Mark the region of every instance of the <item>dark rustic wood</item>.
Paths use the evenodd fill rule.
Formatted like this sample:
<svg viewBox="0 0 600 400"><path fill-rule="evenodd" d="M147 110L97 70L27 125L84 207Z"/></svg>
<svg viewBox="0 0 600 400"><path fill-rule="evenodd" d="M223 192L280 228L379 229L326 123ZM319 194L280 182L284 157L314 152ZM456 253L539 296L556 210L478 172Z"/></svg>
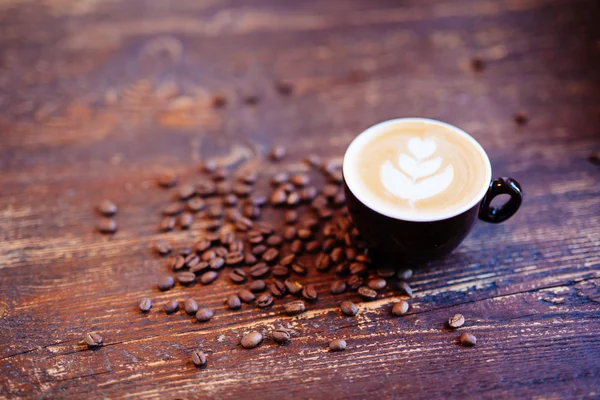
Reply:
<svg viewBox="0 0 600 400"><path fill-rule="evenodd" d="M0 9L0 398L75 398L278 397L319 398L412 397L557 398L598 396L600 375L600 168L587 159L600 149L600 4L596 1L358 1L205 1L1 1ZM388 290L383 299L361 305L358 317L343 317L336 307L342 299L360 300L356 295L331 296L327 291L333 275L312 273L302 282L315 284L321 295L301 317L283 316L281 302L268 311L224 309L223 300L236 289L225 278L210 286L179 287L162 294L154 286L167 267L150 249L155 239L164 238L173 243L193 243L197 231L157 234L160 210L170 201L169 193L154 184L158 173L174 170L184 182L198 175L198 162L216 154L224 164L267 154L272 145L286 144L289 155L278 164L261 163L260 186L283 165L299 167L307 154L339 158L354 135L376 122L399 116L428 116L450 122L473 134L489 152L496 176L512 176L522 184L526 196L521 212L498 227L480 223L461 247L444 260L422 268L410 281L416 293L406 317L392 317L388 311L399 292ZM212 322L200 324L182 312L168 317L161 309L166 300L189 296L218 310ZM265 331L282 325L298 330L290 345L279 346L267 340L256 349L244 350L237 345L242 333L251 329ZM97 234L95 206L106 197L119 206L117 235ZM451 333L443 324L455 311L466 315L466 327ZM90 350L83 341L84 332L98 330L104 338L104 346ZM198 346L209 356L207 369L195 369L189 355ZM458 334L467 329L478 337L474 349L456 345ZM326 351L330 339L345 337L349 348L340 354ZM152 298L155 307L146 315L139 313L138 302L144 295ZM514 123L517 112L528 117L524 125Z"/></svg>

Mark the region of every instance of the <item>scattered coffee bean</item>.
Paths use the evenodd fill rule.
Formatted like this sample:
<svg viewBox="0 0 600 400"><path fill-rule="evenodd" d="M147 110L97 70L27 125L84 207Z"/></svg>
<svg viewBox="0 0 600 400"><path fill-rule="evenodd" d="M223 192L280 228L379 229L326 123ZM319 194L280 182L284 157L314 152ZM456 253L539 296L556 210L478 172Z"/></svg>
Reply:
<svg viewBox="0 0 600 400"><path fill-rule="evenodd" d="M320 166L321 162L320 158L316 155L312 154L308 156L303 160L306 165L310 167L317 168Z"/></svg>
<svg viewBox="0 0 600 400"><path fill-rule="evenodd" d="M196 194L196 188L194 185L190 184L186 184L184 185L183 185L179 188L178 195L181 200L186 200L190 198Z"/></svg>
<svg viewBox="0 0 600 400"><path fill-rule="evenodd" d="M196 184L196 191L199 196L204 197L208 197L214 195L216 192L216 186L214 182L208 181L202 181Z"/></svg>
<svg viewBox="0 0 600 400"><path fill-rule="evenodd" d="M235 226L236 230L237 230L241 232L246 232L251 229L252 229L253 225L253 221L245 217L241 217L236 221Z"/></svg>
<svg viewBox="0 0 600 400"><path fill-rule="evenodd" d="M253 265L257 263L257 259L252 253L248 252L247 251L244 255L244 263L247 265Z"/></svg>
<svg viewBox="0 0 600 400"><path fill-rule="evenodd" d="M460 327L464 325L465 321L465 317L461 314L456 314L449 318L448 322L448 326L455 329Z"/></svg>
<svg viewBox="0 0 600 400"><path fill-rule="evenodd" d="M316 188L312 186L308 186L300 190L299 193L300 199L304 202L310 202L316 198L318 194L318 192Z"/></svg>
<svg viewBox="0 0 600 400"><path fill-rule="evenodd" d="M173 258L171 265L171 269L174 271L178 271L184 268L186 259L182 256L181 255L177 255L177 256Z"/></svg>
<svg viewBox="0 0 600 400"><path fill-rule="evenodd" d="M186 313L190 315L194 315L196 314L198 310L198 306L197 302L192 299L188 298L184 301L184 309Z"/></svg>
<svg viewBox="0 0 600 400"><path fill-rule="evenodd" d="M297 300L288 303L284 305L284 309L286 314L290 316L298 315L299 314L303 313L306 309L305 303L301 300Z"/></svg>
<svg viewBox="0 0 600 400"><path fill-rule="evenodd" d="M347 300L340 302L340 308L343 314L347 315L348 316L355 316L358 312L358 307L351 301Z"/></svg>
<svg viewBox="0 0 600 400"><path fill-rule="evenodd" d="M328 202L326 198L322 196L318 196L314 198L311 203L311 207L316 210L321 208L326 207Z"/></svg>
<svg viewBox="0 0 600 400"><path fill-rule="evenodd" d="M262 256L263 261L264 261L269 264L276 262L279 257L279 252L277 249L273 248L269 248Z"/></svg>
<svg viewBox="0 0 600 400"><path fill-rule="evenodd" d="M190 228L193 222L193 218L192 214L188 212L185 212L181 214L179 218L179 222L181 229L185 230Z"/></svg>
<svg viewBox="0 0 600 400"><path fill-rule="evenodd" d="M289 175L285 172L281 172L274 175L271 179L271 184L276 187L286 183L289 182Z"/></svg>
<svg viewBox="0 0 600 400"><path fill-rule="evenodd" d="M358 288L358 293L361 297L363 300L370 301L375 300L377 296L377 292L376 291L365 286L362 286Z"/></svg>
<svg viewBox="0 0 600 400"><path fill-rule="evenodd" d="M198 350L194 350L196 351L193 351L191 357L192 361L196 367L205 367L207 364L207 358L203 351Z"/></svg>
<svg viewBox="0 0 600 400"><path fill-rule="evenodd" d="M299 239L306 241L310 240L313 236L313 232L309 229L305 228L302 228L297 231L297 235Z"/></svg>
<svg viewBox="0 0 600 400"><path fill-rule="evenodd" d="M282 205L286 202L287 198L287 195L285 191L281 189L276 189L271 195L269 199L269 203L273 206L278 206Z"/></svg>
<svg viewBox="0 0 600 400"><path fill-rule="evenodd" d="M226 303L229 309L233 310L237 310L241 308L241 300L237 294L230 294L226 300Z"/></svg>
<svg viewBox="0 0 600 400"><path fill-rule="evenodd" d="M285 284L279 280L275 280L269 285L269 289L273 296L279 298L283 297L287 294L287 290Z"/></svg>
<svg viewBox="0 0 600 400"><path fill-rule="evenodd" d="M377 275L382 278L390 278L395 276L396 272L393 268L389 267L381 267L376 270Z"/></svg>
<svg viewBox="0 0 600 400"><path fill-rule="evenodd" d="M337 185L333 184L327 184L321 191L322 195L329 199L333 199L338 193L339 192L339 188Z"/></svg>
<svg viewBox="0 0 600 400"><path fill-rule="evenodd" d="M266 241L267 246L274 247L280 247L283 243L283 239L281 236L277 235L271 235Z"/></svg>
<svg viewBox="0 0 600 400"><path fill-rule="evenodd" d="M183 210L182 205L178 202L175 202L171 203L163 209L162 213L166 216L174 216L180 214Z"/></svg>
<svg viewBox="0 0 600 400"><path fill-rule="evenodd" d="M251 268L250 270L250 274L252 278L261 278L266 276L270 274L270 268L265 264L261 262L262 263L258 263Z"/></svg>
<svg viewBox="0 0 600 400"><path fill-rule="evenodd" d="M169 276L164 276L166 277L161 278L158 283L157 285L159 290L164 291L170 290L174 285L174 281L173 277Z"/></svg>
<svg viewBox="0 0 600 400"><path fill-rule="evenodd" d="M105 216L109 217L113 216L117 213L118 209L116 204L109 200L103 200L98 206L98 208L99 212Z"/></svg>
<svg viewBox="0 0 600 400"><path fill-rule="evenodd" d="M207 173L212 173L217 169L217 165L215 161L213 160L207 160L201 166L203 171Z"/></svg>
<svg viewBox="0 0 600 400"><path fill-rule="evenodd" d="M315 261L316 269L321 272L326 271L331 267L331 259L329 255L325 253L321 253L317 257Z"/></svg>
<svg viewBox="0 0 600 400"><path fill-rule="evenodd" d="M413 293L412 289L407 283L403 281L399 281L398 283L398 287L401 291L403 293L409 296L409 297L413 297Z"/></svg>
<svg viewBox="0 0 600 400"><path fill-rule="evenodd" d="M229 277L232 282L236 284L241 284L245 282L246 280L246 274L243 269L239 268L236 268L229 273Z"/></svg>
<svg viewBox="0 0 600 400"><path fill-rule="evenodd" d="M291 268L293 272L299 275L306 275L308 271L305 265L302 264L298 262L296 262L292 264Z"/></svg>
<svg viewBox="0 0 600 400"><path fill-rule="evenodd" d="M344 192L339 192L331 201L333 205L335 208L339 208L346 204L346 201Z"/></svg>
<svg viewBox="0 0 600 400"><path fill-rule="evenodd" d="M210 248L211 244L211 242L207 240L200 240L200 241L196 243L194 247L194 251L199 254L202 253Z"/></svg>
<svg viewBox="0 0 600 400"><path fill-rule="evenodd" d="M237 240L237 239L229 243L229 250L231 254L236 254L238 253L242 254L242 260L243 258L244 244L242 240Z"/></svg>
<svg viewBox="0 0 600 400"><path fill-rule="evenodd" d="M181 272L177 274L177 278L180 284L185 285L190 285L196 282L196 275L192 272Z"/></svg>
<svg viewBox="0 0 600 400"><path fill-rule="evenodd" d="M284 278L288 276L290 272L288 267L281 265L275 265L272 269L271 271L274 276L278 278Z"/></svg>
<svg viewBox="0 0 600 400"><path fill-rule="evenodd" d="M399 280L407 280L411 278L413 274L413 271L410 269L402 269L404 270L399 270L396 275Z"/></svg>
<svg viewBox="0 0 600 400"><path fill-rule="evenodd" d="M162 256L164 256L170 254L173 250L171 245L165 241L163 240L159 240L154 244L154 248L157 253Z"/></svg>
<svg viewBox="0 0 600 400"><path fill-rule="evenodd" d="M207 285L210 284L216 280L219 274L215 271L206 271L208 272L203 273L200 279L200 280L203 285Z"/></svg>
<svg viewBox="0 0 600 400"><path fill-rule="evenodd" d="M256 297L253 292L249 290L244 288L245 289L241 289L238 293L238 297L245 303L249 304L253 302L256 298Z"/></svg>
<svg viewBox="0 0 600 400"><path fill-rule="evenodd" d="M346 341L342 339L335 339L329 343L329 347L331 351L342 351L346 349Z"/></svg>
<svg viewBox="0 0 600 400"><path fill-rule="evenodd" d="M293 210L286 210L284 214L284 222L287 224L294 224L298 219L298 215L297 211Z"/></svg>
<svg viewBox="0 0 600 400"><path fill-rule="evenodd" d="M267 247L265 245L259 244L261 245L257 245L251 248L251 253L256 256L261 256L267 251Z"/></svg>
<svg viewBox="0 0 600 400"><path fill-rule="evenodd" d="M296 234L297 232L295 227L290 226L285 228L284 227L283 236L284 240L288 242L289 242L293 241L296 237Z"/></svg>
<svg viewBox="0 0 600 400"><path fill-rule="evenodd" d="M111 234L116 232L118 228L116 223L113 219L107 218L103 218L98 222L97 229L100 233L107 234Z"/></svg>
<svg viewBox="0 0 600 400"><path fill-rule="evenodd" d="M401 316L407 313L407 312L409 308L409 304L405 301L399 301L394 304L391 311L393 315L397 316Z"/></svg>
<svg viewBox="0 0 600 400"><path fill-rule="evenodd" d="M283 146L277 145L272 148L270 154L270 158L274 161L278 161L282 160L285 156L286 154L286 150Z"/></svg>
<svg viewBox="0 0 600 400"><path fill-rule="evenodd" d="M302 292L303 286L300 282L294 280L288 279L284 280L284 284L287 290L290 294L294 295L298 294Z"/></svg>
<svg viewBox="0 0 600 400"><path fill-rule="evenodd" d="M345 251L345 255L347 260L350 261L355 261L357 254L356 255L356 250L352 248L346 248Z"/></svg>
<svg viewBox="0 0 600 400"><path fill-rule="evenodd" d="M215 250L209 249L202 253L201 257L202 261L206 261L208 262L217 257L217 255Z"/></svg>
<svg viewBox="0 0 600 400"><path fill-rule="evenodd" d="M253 281L252 281L249 286L250 290L253 292L261 292L265 290L266 288L266 284L264 280L259 280L261 279Z"/></svg>
<svg viewBox="0 0 600 400"><path fill-rule="evenodd" d="M212 173L212 177L214 181L224 181L228 176L229 175L227 170L225 168L219 167Z"/></svg>
<svg viewBox="0 0 600 400"><path fill-rule="evenodd" d="M225 262L228 266L232 266L239 265L244 259L244 255L240 252L233 252L226 255Z"/></svg>
<svg viewBox="0 0 600 400"><path fill-rule="evenodd" d="M208 308L202 308L197 311L197 312L195 316L198 321L201 322L206 322L210 320L214 315L214 313L212 309Z"/></svg>
<svg viewBox="0 0 600 400"><path fill-rule="evenodd" d="M384 290L387 284L386 280L382 278L374 278L370 280L369 280L367 284L368 287L373 290L378 291Z"/></svg>
<svg viewBox="0 0 600 400"><path fill-rule="evenodd" d="M332 294L340 294L345 292L347 286L345 282L340 280L335 280L337 281L332 282L331 286L331 290L330 288Z"/></svg>
<svg viewBox="0 0 600 400"><path fill-rule="evenodd" d="M251 194L252 190L252 186L242 183L238 183L234 185L233 185L232 189L235 194L239 197L242 198L246 198Z"/></svg>
<svg viewBox="0 0 600 400"><path fill-rule="evenodd" d="M463 332L459 337L458 339L460 344L464 346L475 346L475 345L477 341L476 337L472 334L468 332Z"/></svg>
<svg viewBox="0 0 600 400"><path fill-rule="evenodd" d="M321 208L317 210L317 213L320 219L325 220L331 219L333 216L333 211L327 208Z"/></svg>
<svg viewBox="0 0 600 400"><path fill-rule="evenodd" d="M272 235L275 231L274 227L270 223L264 222L259 222L256 224L256 228L266 237Z"/></svg>
<svg viewBox="0 0 600 400"><path fill-rule="evenodd" d="M290 254L288 255L287 255L280 260L280 264L287 267L288 266L292 265L296 257L294 254Z"/></svg>
<svg viewBox="0 0 600 400"><path fill-rule="evenodd" d="M343 173L340 171L333 171L328 174L329 181L330 181L336 184L340 184L343 183Z"/></svg>
<svg viewBox="0 0 600 400"><path fill-rule="evenodd" d="M248 218L256 220L256 219L260 218L261 214L261 210L258 206L254 206L250 204L246 204L243 208L243 215Z"/></svg>
<svg viewBox="0 0 600 400"><path fill-rule="evenodd" d="M210 267L209 262L205 261L200 261L194 266L190 267L190 272L192 272L196 274L202 274L207 271Z"/></svg>
<svg viewBox="0 0 600 400"><path fill-rule="evenodd" d="M248 199L248 203L258 207L264 207L267 203L267 197L263 195L253 195Z"/></svg>
<svg viewBox="0 0 600 400"><path fill-rule="evenodd" d="M302 292L302 296L308 301L316 301L318 298L318 294L313 284L309 284L305 286L304 285Z"/></svg>
<svg viewBox="0 0 600 400"><path fill-rule="evenodd" d="M351 264L350 263L349 270L350 274L355 275L363 275L367 273L368 271L368 267L364 263L356 262Z"/></svg>
<svg viewBox="0 0 600 400"><path fill-rule="evenodd" d="M290 335L289 331L288 331L284 329L278 329L273 331L271 335L274 341L279 344L284 344L290 341L291 336Z"/></svg>
<svg viewBox="0 0 600 400"><path fill-rule="evenodd" d="M163 232L167 232L171 231L175 228L176 222L175 218L171 217L164 217L161 221L160 225L159 226L159 230Z"/></svg>
<svg viewBox="0 0 600 400"><path fill-rule="evenodd" d="M223 205L227 207L235 207L238 203L238 197L233 194L227 194L223 199Z"/></svg>
<svg viewBox="0 0 600 400"><path fill-rule="evenodd" d="M262 342L263 337L261 333L254 331L248 333L242 337L241 342L240 342L243 348L250 349L254 348L257 346Z"/></svg>
<svg viewBox="0 0 600 400"><path fill-rule="evenodd" d="M266 308L272 305L273 303L273 298L271 294L269 293L264 293L257 298L256 303L259 308Z"/></svg>
<svg viewBox="0 0 600 400"><path fill-rule="evenodd" d="M91 332L89 332L85 334L84 339L85 343L90 347L97 347L103 344L103 339L101 335L97 333Z"/></svg>
<svg viewBox="0 0 600 400"><path fill-rule="evenodd" d="M312 254L318 253L321 249L322 246L320 242L316 240L312 240L314 241L307 242L305 246L305 249L307 253Z"/></svg>
<svg viewBox="0 0 600 400"><path fill-rule="evenodd" d="M206 206L205 201L198 197L194 197L187 202L187 208L190 212L195 213L202 211L205 207Z"/></svg>
<svg viewBox="0 0 600 400"><path fill-rule="evenodd" d="M344 276L348 274L349 274L349 265L346 263L340 263L342 264L338 264L335 269L335 273L339 276Z"/></svg>
<svg viewBox="0 0 600 400"><path fill-rule="evenodd" d="M172 187L176 185L178 180L177 176L174 173L170 172L166 172L162 174L157 178L157 180L158 184L162 187L164 188L168 188Z"/></svg>
<svg viewBox="0 0 600 400"><path fill-rule="evenodd" d="M189 247L183 247L177 250L177 254L183 256L183 257L187 257L192 253L192 249Z"/></svg>
<svg viewBox="0 0 600 400"><path fill-rule="evenodd" d="M357 275L353 275L348 278L347 283L348 286L351 291L356 291L360 287L361 287L363 283L363 279L359 276Z"/></svg>
<svg viewBox="0 0 600 400"><path fill-rule="evenodd" d="M308 175L299 173L301 174L295 174L290 177L290 183L297 187L303 187L309 184L310 183L310 179Z"/></svg>
<svg viewBox="0 0 600 400"><path fill-rule="evenodd" d="M248 171L244 173L240 175L239 175L238 179L239 181L249 185L252 185L256 183L258 176L257 172L255 171Z"/></svg>
<svg viewBox="0 0 600 400"><path fill-rule="evenodd" d="M139 307L142 312L147 312L151 309L152 305L152 302L150 298L146 297L145 297L140 300Z"/></svg>
<svg viewBox="0 0 600 400"><path fill-rule="evenodd" d="M164 309L167 314L171 314L177 312L179 309L179 305L177 301L178 300L170 300L164 305Z"/></svg>

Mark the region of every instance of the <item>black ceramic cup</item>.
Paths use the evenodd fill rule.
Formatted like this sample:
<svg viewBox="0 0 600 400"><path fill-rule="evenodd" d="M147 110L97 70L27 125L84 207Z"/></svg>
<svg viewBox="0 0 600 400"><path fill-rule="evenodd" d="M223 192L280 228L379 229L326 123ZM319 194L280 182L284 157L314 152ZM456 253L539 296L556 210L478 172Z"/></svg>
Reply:
<svg viewBox="0 0 600 400"><path fill-rule="evenodd" d="M349 212L354 223L366 243L371 255L375 258L397 261L408 264L421 264L442 257L456 248L470 232L477 218L490 223L500 223L510 218L521 205L523 193L518 182L506 177L491 179L491 167L487 154L475 140L462 130L439 121L421 118L405 118L383 122L374 126L357 136L349 147L344 158L345 195ZM354 151L365 142L365 136L375 135L379 129L391 124L398 123L403 121L415 121L442 125L458 135L462 135L477 146L485 162L487 170L479 192L465 207L457 212L439 219L433 218L399 218L388 210L377 210L365 200L366 196L356 190L357 185L347 173L350 169L348 164L354 159L348 154ZM490 205L495 196L507 194L510 198L505 204L496 208Z"/></svg>

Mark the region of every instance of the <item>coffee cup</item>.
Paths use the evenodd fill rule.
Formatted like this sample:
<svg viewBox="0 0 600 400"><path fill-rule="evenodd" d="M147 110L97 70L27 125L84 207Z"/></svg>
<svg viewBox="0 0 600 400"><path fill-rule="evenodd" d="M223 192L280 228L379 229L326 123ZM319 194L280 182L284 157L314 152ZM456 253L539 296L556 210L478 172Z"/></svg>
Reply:
<svg viewBox="0 0 600 400"><path fill-rule="evenodd" d="M401 118L380 123L369 128L357 136L348 147L343 161L346 201L350 215L372 256L413 264L423 263L442 257L456 248L469 233L477 218L490 223L500 223L510 218L520 207L523 197L523 192L518 182L511 178L504 177L492 179L491 164L485 151L475 139L457 127L435 120L423 118ZM492 200L499 195L508 195L509 199L499 207L492 206Z"/></svg>

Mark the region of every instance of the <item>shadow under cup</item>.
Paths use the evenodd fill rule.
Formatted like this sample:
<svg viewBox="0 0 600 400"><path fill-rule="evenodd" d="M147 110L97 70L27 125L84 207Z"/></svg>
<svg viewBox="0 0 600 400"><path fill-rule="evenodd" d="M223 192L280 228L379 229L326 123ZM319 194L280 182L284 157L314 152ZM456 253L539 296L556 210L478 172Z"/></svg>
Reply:
<svg viewBox="0 0 600 400"><path fill-rule="evenodd" d="M410 221L388 216L374 210L365 204L356 196L345 181L346 202L351 217L365 242L373 259L415 265L422 264L442 257L457 248L471 230L477 218L492 223L499 223L508 219L517 211L521 204L523 196L520 185L514 179L503 177L491 180L487 189L474 205L462 213L443 219L427 221ZM507 194L510 198L506 203L499 207L492 207L491 202L497 195ZM438 121L418 119L429 122L447 125ZM469 136L457 128L452 127L463 134ZM344 163L348 162L345 156Z"/></svg>

